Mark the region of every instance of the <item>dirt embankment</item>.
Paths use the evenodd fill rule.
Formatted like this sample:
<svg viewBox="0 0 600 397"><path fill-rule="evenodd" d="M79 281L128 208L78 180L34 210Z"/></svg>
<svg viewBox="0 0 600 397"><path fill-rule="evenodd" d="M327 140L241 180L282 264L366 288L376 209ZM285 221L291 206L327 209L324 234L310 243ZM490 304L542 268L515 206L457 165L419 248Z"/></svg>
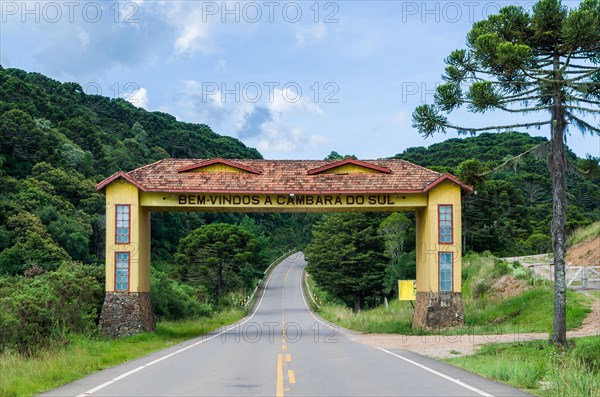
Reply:
<svg viewBox="0 0 600 397"><path fill-rule="evenodd" d="M567 255L565 260L568 265L577 266L600 266L600 236L598 236L591 240L574 246L568 249Z"/></svg>
<svg viewBox="0 0 600 397"><path fill-rule="evenodd" d="M530 288L525 281L517 279L514 275L502 275L491 287L495 297L504 298L515 296Z"/></svg>

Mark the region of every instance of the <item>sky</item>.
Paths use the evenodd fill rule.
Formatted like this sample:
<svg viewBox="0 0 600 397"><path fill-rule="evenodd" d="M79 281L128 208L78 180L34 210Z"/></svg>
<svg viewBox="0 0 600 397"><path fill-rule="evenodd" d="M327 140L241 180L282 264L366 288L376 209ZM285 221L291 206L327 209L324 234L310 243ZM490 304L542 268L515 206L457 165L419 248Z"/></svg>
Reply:
<svg viewBox="0 0 600 397"><path fill-rule="evenodd" d="M436 85L442 83L443 61L453 50L465 47L465 37L473 23L497 12L502 5L516 4L531 8L532 1L201 1L70 1L18 1L0 0L0 65L38 72L60 81L78 82L86 93L123 98L146 110L170 113L181 121L207 124L217 133L234 137L257 149L268 159L322 159L332 151L365 159L389 157L415 146L424 146L458 136L454 131L425 140L411 125L411 114L419 104L432 102ZM500 125L522 120L496 112L483 115L457 111L451 114L450 122L466 126ZM584 136L575 129L567 138L567 144L580 156L600 156L600 137ZM530 135L550 137L546 130L529 130ZM547 120L548 114L538 114L536 120ZM562 1L569 6L576 6L579 1Z"/></svg>

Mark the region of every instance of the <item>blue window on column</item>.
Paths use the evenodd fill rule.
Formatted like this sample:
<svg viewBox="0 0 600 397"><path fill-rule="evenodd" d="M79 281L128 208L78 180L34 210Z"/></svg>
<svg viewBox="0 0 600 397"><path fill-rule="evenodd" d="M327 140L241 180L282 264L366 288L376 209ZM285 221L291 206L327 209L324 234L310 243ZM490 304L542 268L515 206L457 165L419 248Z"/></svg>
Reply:
<svg viewBox="0 0 600 397"><path fill-rule="evenodd" d="M441 292L451 292L453 289L453 252L439 252L439 288Z"/></svg>
<svg viewBox="0 0 600 397"><path fill-rule="evenodd" d="M439 237L439 244L449 244L453 243L453 220L452 215L453 205L438 205L438 215Z"/></svg>
<svg viewBox="0 0 600 397"><path fill-rule="evenodd" d="M130 241L130 205L116 205L115 240L116 244L128 244Z"/></svg>
<svg viewBox="0 0 600 397"><path fill-rule="evenodd" d="M129 252L115 252L115 291L129 291L129 282L130 260L130 256Z"/></svg>

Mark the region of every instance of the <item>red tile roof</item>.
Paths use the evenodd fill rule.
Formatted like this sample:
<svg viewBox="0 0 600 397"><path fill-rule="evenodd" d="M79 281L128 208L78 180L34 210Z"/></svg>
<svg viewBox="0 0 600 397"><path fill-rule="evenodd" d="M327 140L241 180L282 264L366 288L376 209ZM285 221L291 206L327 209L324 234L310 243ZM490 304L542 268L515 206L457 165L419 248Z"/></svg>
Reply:
<svg viewBox="0 0 600 397"><path fill-rule="evenodd" d="M373 170L386 173L391 173L391 169L386 167L382 167L375 164L370 163L363 161L351 159L344 159L346 160L337 161L309 170L307 174L312 175L317 174L338 167L349 164L359 166Z"/></svg>
<svg viewBox="0 0 600 397"><path fill-rule="evenodd" d="M215 159L203 161L186 166L177 170L177 172L184 172L201 168L216 164L222 164L242 170L255 174L261 174L262 171L252 167L247 166L243 164L229 160L220 158L215 158Z"/></svg>
<svg viewBox="0 0 600 397"><path fill-rule="evenodd" d="M107 185L121 177L144 191L209 193L299 194L384 193L414 193L425 192L446 179L458 185L466 192L470 192L472 188L448 173L442 174L403 160L395 159L356 161L351 162L381 172L339 174L318 172L349 163L349 161L311 160L226 160L227 164L251 172L194 172L193 169L220 161L201 159L174 159L170 158L161 160L126 173L121 171L103 181L96 186L97 190L103 190Z"/></svg>

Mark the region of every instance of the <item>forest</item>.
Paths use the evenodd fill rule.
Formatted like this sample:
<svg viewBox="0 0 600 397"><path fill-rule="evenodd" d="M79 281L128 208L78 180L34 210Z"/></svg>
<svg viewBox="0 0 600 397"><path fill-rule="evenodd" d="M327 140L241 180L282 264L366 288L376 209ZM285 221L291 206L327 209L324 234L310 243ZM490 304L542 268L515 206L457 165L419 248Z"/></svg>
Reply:
<svg viewBox="0 0 600 397"><path fill-rule="evenodd" d="M233 138L219 135L205 125L180 122L167 113L145 111L123 100L85 94L79 84L58 82L40 74L0 67L0 351L13 348L27 352L50 341L61 342L71 332L94 332L104 294L104 196L95 191L95 184L119 170L127 171L166 157L213 158L262 158L260 153ZM327 264L327 255L345 255L356 248L351 241L361 241L362 260L376 263L368 274L348 271L347 287L359 280L366 288L353 294L341 293L340 299L351 307L374 306L382 293L392 297L396 278L414 273L414 216L410 214L265 214L157 213L152 215L152 301L158 320L208 315L229 305L237 305L259 281L263 271L272 260L291 249L306 249L309 260ZM475 193L465 197L463 205L463 250L509 256L549 252L552 201L550 176L546 165L547 139L519 133L489 133L406 150L394 156L442 172L451 172L474 186ZM569 230L600 220L600 159L590 156L579 158L570 151L568 226ZM335 252L327 252L329 237L346 242ZM328 277L325 267L313 270L326 289ZM331 291L346 291L343 286L331 284ZM328 159L345 157L333 152Z"/></svg>
<svg viewBox="0 0 600 397"><path fill-rule="evenodd" d="M506 132L502 133L486 133L462 139L455 138L427 147L410 148L394 156L441 172L450 172L474 187L476 192L463 200L463 250L478 252L488 251L501 256L545 253L551 251L550 225L552 213L551 180L547 166L548 142L545 138L533 137L523 133ZM569 174L567 180L568 187L567 232L571 232L577 228L592 223L600 218L600 177L599 158L588 155L584 158L579 158L568 149Z"/></svg>

